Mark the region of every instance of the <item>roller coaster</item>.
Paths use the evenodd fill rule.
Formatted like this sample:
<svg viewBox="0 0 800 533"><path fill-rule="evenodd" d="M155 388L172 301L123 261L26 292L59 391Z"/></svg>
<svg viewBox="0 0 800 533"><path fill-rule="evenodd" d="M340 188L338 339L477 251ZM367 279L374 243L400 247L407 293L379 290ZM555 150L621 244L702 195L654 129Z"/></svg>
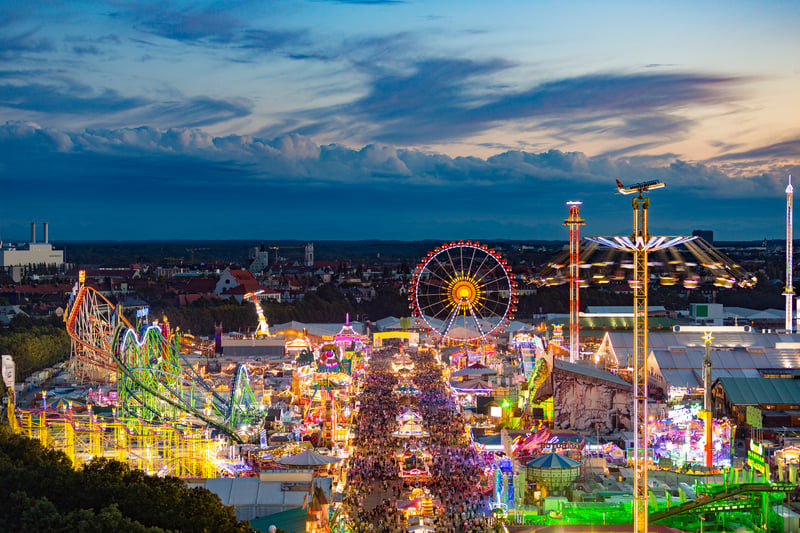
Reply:
<svg viewBox="0 0 800 533"><path fill-rule="evenodd" d="M725 486L720 485L710 486L710 491L705 497L676 506L650 513L648 518L651 523L667 519L681 514L692 513L746 511L756 510L768 506L764 504L764 495L771 494L779 494L779 499L786 493L793 492L796 488L795 483L781 482L765 483L752 482ZM764 516L768 514L768 508L763 510Z"/></svg>
<svg viewBox="0 0 800 533"><path fill-rule="evenodd" d="M250 386L246 366L238 366L227 398L220 394L199 375L180 352L178 336L172 336L174 343L166 338L158 326L145 326L138 333L121 314L118 308L93 288L79 283L65 318L67 332L72 340L71 368L83 379L115 373L108 381L116 380L120 414L157 423L185 418L208 425L238 442L242 441L241 430L257 420L262 411Z"/></svg>
<svg viewBox="0 0 800 533"><path fill-rule="evenodd" d="M173 420L187 414L217 429L237 441L241 441L239 431L259 417L260 409L250 386L246 366L237 365L230 394L227 399L217 393L184 359L185 367L180 364L181 356L178 347L165 339L160 328L156 326L149 326L139 335L134 330L118 328L115 333L112 356L118 372L117 383L119 405L125 414L151 421Z"/></svg>
<svg viewBox="0 0 800 533"><path fill-rule="evenodd" d="M207 432L200 428L169 424L149 424L142 420L130 417L104 416L95 414L91 411L73 414L72 409L50 409L44 410L21 411L18 421L12 412L10 418L15 432L39 440L45 447L64 452L75 467L90 461L94 457L114 459L151 474L208 478L217 476L217 452L221 445L219 441L208 438Z"/></svg>
<svg viewBox="0 0 800 533"><path fill-rule="evenodd" d="M116 375L116 367L113 360L111 344L115 330L119 327L134 328L118 311L117 307L107 300L101 293L90 287L84 285L81 277L73 290L65 317L66 330L71 338L70 371L78 382L112 382Z"/></svg>

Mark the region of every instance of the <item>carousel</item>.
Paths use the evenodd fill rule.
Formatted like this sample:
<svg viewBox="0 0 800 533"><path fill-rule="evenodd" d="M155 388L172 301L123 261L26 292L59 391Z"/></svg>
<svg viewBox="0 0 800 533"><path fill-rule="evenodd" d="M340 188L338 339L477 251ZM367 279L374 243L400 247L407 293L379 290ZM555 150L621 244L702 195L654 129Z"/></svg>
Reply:
<svg viewBox="0 0 800 533"><path fill-rule="evenodd" d="M429 481L431 478L431 473L427 462L431 459L431 455L427 452L417 447L409 447L406 451L402 452L399 456L400 471L399 476L403 479L409 481Z"/></svg>

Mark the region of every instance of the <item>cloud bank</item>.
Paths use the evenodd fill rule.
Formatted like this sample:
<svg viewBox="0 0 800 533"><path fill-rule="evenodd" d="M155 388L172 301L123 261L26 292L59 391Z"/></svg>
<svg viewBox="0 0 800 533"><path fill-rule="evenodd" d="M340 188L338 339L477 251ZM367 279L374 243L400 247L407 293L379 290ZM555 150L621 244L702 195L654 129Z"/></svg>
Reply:
<svg viewBox="0 0 800 533"><path fill-rule="evenodd" d="M0 127L0 168L6 200L1 234L18 233L24 236L29 220L49 220L63 239L222 238L383 238L387 239L456 238L563 239L567 200L582 200L587 236L630 233L630 198L615 195L614 179L631 182L660 178L668 187L652 196L651 231L681 235L697 228L716 229L718 238L756 239L781 236L784 175L728 176L718 166L684 162L629 158L589 157L579 152L548 151L539 153L511 151L487 158L453 157L374 144L356 149L334 144L320 145L309 138L296 134L267 139L240 135L214 136L195 128L154 129L150 127L64 131L23 122L8 122ZM746 221L740 216L745 208L749 214Z"/></svg>

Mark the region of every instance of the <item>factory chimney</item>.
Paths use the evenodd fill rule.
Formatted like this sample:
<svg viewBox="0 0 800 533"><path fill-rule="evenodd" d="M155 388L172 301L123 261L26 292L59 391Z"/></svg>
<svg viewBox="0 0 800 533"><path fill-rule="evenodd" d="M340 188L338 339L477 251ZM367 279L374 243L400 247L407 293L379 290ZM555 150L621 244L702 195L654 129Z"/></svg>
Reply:
<svg viewBox="0 0 800 533"><path fill-rule="evenodd" d="M49 243L49 224L48 222L44 222L42 223L43 227L43 241L45 244Z"/></svg>
<svg viewBox="0 0 800 533"><path fill-rule="evenodd" d="M32 245L36 243L36 225L35 221L30 223L31 227L31 237L30 241Z"/></svg>

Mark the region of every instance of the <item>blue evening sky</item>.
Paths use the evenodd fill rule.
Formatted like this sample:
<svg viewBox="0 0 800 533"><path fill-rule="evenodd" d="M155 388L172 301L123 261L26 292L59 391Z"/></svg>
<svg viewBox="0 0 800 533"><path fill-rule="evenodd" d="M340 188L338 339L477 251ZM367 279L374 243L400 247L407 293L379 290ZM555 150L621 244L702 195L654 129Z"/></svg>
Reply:
<svg viewBox="0 0 800 533"><path fill-rule="evenodd" d="M26 239L31 221L50 222L51 239L425 239L566 239L567 200L583 200L584 235L627 234L632 230L630 198L615 194L614 183L662 179L668 187L653 193L649 220L652 233L681 234L707 228L726 241L785 236L785 187L790 172L800 176L800 3L772 1L645 1L303 0L200 2L70 1L0 2L0 240Z"/></svg>

